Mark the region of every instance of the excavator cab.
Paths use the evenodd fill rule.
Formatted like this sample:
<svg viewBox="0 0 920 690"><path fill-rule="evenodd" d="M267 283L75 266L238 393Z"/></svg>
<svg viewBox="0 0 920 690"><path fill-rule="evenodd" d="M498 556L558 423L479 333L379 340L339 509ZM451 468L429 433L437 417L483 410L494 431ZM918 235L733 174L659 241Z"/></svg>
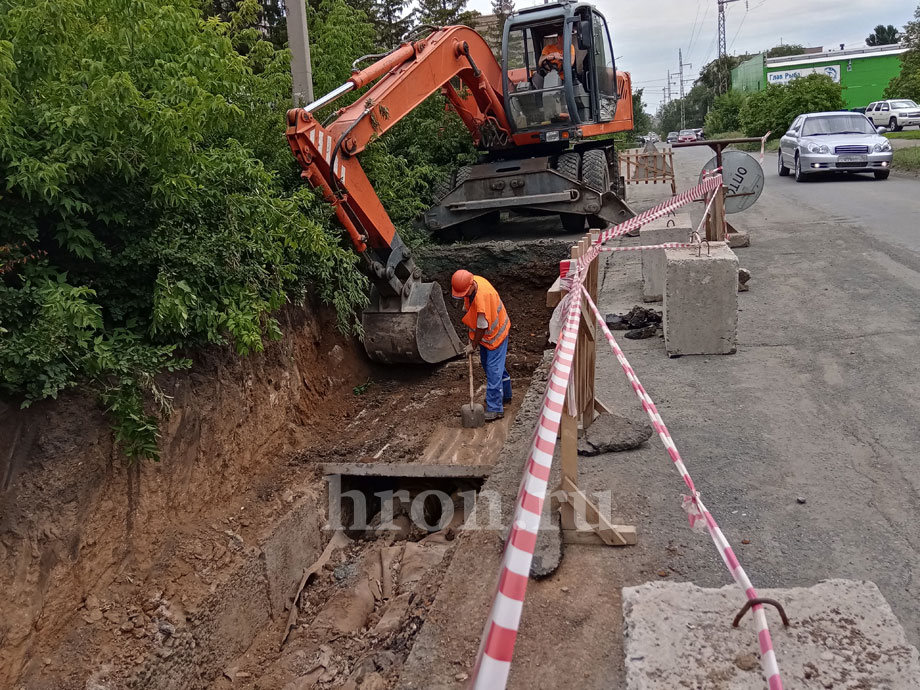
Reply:
<svg viewBox="0 0 920 690"><path fill-rule="evenodd" d="M607 22L592 5L565 2L520 11L507 20L504 31L502 56L503 86L510 123L515 133L540 132L543 141L558 141L560 136L552 131L613 122L618 98L617 75Z"/></svg>

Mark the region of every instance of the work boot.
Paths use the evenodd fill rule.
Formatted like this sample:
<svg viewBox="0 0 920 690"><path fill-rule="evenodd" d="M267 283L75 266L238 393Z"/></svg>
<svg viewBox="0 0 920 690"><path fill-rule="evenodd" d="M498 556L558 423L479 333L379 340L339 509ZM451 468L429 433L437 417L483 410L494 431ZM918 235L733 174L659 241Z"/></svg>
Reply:
<svg viewBox="0 0 920 690"><path fill-rule="evenodd" d="M503 418L503 412L489 411L485 411L484 416L485 421L488 422L495 421Z"/></svg>

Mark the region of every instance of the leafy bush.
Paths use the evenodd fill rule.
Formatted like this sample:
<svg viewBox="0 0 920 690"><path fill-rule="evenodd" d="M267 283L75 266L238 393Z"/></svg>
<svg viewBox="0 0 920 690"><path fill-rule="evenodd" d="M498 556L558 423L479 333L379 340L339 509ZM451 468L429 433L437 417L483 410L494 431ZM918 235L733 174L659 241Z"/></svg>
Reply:
<svg viewBox="0 0 920 690"><path fill-rule="evenodd" d="M242 354L261 350L264 340L281 336L272 313L288 301L302 301L310 292L338 309L342 328L354 328L353 315L363 302L365 281L356 269L357 257L343 244L326 205L302 185L283 139L284 111L289 101L288 55L262 40L252 25L259 3L245 0L230 22L200 19L197 0L8 0L0 17L0 177L3 181L0 221L0 392L26 405L82 383L96 392L113 417L118 442L128 457L156 457L157 423L150 400L165 409L169 401L155 386L155 374L190 364L175 354L180 347L230 343Z"/></svg>
<svg viewBox="0 0 920 690"><path fill-rule="evenodd" d="M826 75L813 74L805 77L797 78L785 85L768 85L765 90L748 95L741 109L740 119L742 128L747 136L762 136L768 131L772 131L771 138L781 137L788 129L794 119L803 113L842 110L845 106L842 96L842 87L834 82Z"/></svg>
<svg viewBox="0 0 920 690"><path fill-rule="evenodd" d="M711 108L705 117L705 129L709 132L731 132L741 130L740 113L745 100L745 94L738 91L729 91L716 98Z"/></svg>
<svg viewBox="0 0 920 690"><path fill-rule="evenodd" d="M901 98L909 98L920 102L920 6L915 11L914 20L907 24L902 39L902 43L908 45L908 51L901 55L901 69L899 75L891 80L884 93L884 98L888 99Z"/></svg>

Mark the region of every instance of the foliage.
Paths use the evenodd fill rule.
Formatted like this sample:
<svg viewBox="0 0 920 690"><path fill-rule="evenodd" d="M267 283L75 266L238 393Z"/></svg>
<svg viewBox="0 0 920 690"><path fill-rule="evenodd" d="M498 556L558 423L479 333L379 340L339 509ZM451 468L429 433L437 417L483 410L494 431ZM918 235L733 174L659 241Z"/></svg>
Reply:
<svg viewBox="0 0 920 690"><path fill-rule="evenodd" d="M646 105L643 100L644 90L640 88L632 93L634 132L642 134L652 131L653 127L652 117L645 110Z"/></svg>
<svg viewBox="0 0 920 690"><path fill-rule="evenodd" d="M747 54L742 55L727 55L714 59L702 68L695 84L703 87L711 95L710 102L718 95L731 89L731 71L751 56Z"/></svg>
<svg viewBox="0 0 920 690"><path fill-rule="evenodd" d="M469 18L469 14L465 12L466 0L419 0L416 15L419 24L427 24L437 26L444 26L467 23L463 20Z"/></svg>
<svg viewBox="0 0 920 690"><path fill-rule="evenodd" d="M900 33L894 25L884 25L878 24L872 32L866 39L866 44L871 47L889 45L898 43L900 39Z"/></svg>
<svg viewBox="0 0 920 690"><path fill-rule="evenodd" d="M0 176L4 181L0 234L7 269L0 278L0 392L26 405L80 384L96 392L112 416L119 444L128 457L157 456L156 410L169 406L153 379L157 373L188 366L188 360L176 357L178 348L230 342L241 355L261 350L265 340L281 336L272 313L288 301L302 301L309 293L337 307L343 328L350 328L365 296L354 253L343 247L326 205L298 183L295 166L283 144L283 111L290 98L287 51L276 50L255 27L260 4L246 0L224 21L215 16L203 22L196 0L7 0L0 18ZM331 15L345 2L328 0Z"/></svg>
<svg viewBox="0 0 920 690"><path fill-rule="evenodd" d="M740 120L742 128L747 136L761 136L771 130L771 138L781 137L788 129L794 119L802 113L840 110L845 109L841 86L835 83L826 75L813 74L795 79L784 85L769 84L765 90L749 94L741 107Z"/></svg>
<svg viewBox="0 0 920 690"><path fill-rule="evenodd" d="M730 91L719 96L715 99L711 108L705 117L705 129L709 132L729 132L741 129L740 112L745 100L745 94L738 91Z"/></svg>
<svg viewBox="0 0 920 690"><path fill-rule="evenodd" d="M916 101L920 101L920 6L914 13L914 19L905 26L902 42L908 47L908 51L901 55L901 70L898 76L892 79L884 93L884 98L910 98Z"/></svg>
<svg viewBox="0 0 920 690"><path fill-rule="evenodd" d="M657 114L659 131L665 133L672 131L677 131L684 128L697 128L704 127L704 121L705 115L714 98L713 94L705 86L698 84L693 87L683 100L685 127L681 122L681 99L676 99L668 103L662 104Z"/></svg>
<svg viewBox="0 0 920 690"><path fill-rule="evenodd" d="M765 58L771 58L786 57L804 54L806 49L804 45L798 44L782 44L771 48L765 52Z"/></svg>
<svg viewBox="0 0 920 690"><path fill-rule="evenodd" d="M410 28L412 21L412 14L406 12L407 7L411 4L410 0L374 0L371 16L376 33L376 42L383 49L393 48L399 45L403 37Z"/></svg>

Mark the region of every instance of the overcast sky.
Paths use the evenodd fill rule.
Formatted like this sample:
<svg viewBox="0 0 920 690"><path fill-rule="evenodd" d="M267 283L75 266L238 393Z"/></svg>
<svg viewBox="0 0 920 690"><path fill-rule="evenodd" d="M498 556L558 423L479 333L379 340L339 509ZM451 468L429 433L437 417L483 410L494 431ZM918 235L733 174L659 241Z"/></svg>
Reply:
<svg viewBox="0 0 920 690"><path fill-rule="evenodd" d="M678 72L678 50L683 48L684 62L693 66L685 69L685 78L697 76L700 68L717 56L717 0L595 0L595 4L608 20L619 68L631 72L634 88L644 87L648 109L653 115L663 98L668 70ZM837 49L842 42L849 48L865 45L865 39L877 24L892 24L900 28L911 19L920 0L747 0L739 0L726 6L726 33L729 52L733 54L758 52L783 42ZM469 0L469 7L486 14L491 12L490 0ZM533 0L517 0L517 8L539 4ZM675 98L677 94L677 77L673 81Z"/></svg>

